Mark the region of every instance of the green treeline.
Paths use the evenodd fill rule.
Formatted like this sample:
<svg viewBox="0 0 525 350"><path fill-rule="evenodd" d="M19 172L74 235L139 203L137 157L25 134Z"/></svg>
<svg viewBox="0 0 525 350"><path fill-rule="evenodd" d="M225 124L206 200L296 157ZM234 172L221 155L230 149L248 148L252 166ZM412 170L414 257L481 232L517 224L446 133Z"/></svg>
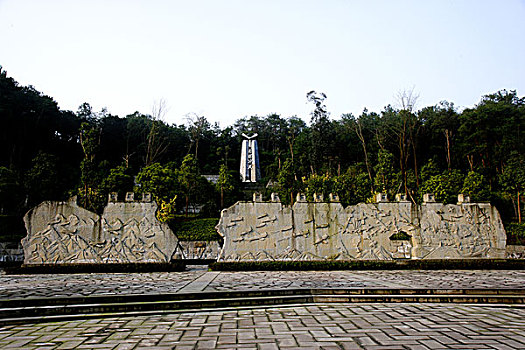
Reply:
<svg viewBox="0 0 525 350"><path fill-rule="evenodd" d="M360 116L345 114L337 118L330 118L325 104L326 95L312 91L305 97L312 107L311 119L308 124L299 118L272 114L265 117L252 116L237 120L234 125L222 128L199 115L189 116L185 125L168 125L162 119L164 106L160 103L152 114L134 113L121 118L106 111L93 111L89 104L83 103L76 112L60 110L56 102L31 86L21 86L0 69L0 216L19 218L31 207L44 200L64 199L76 194L80 205L99 212L104 205L109 192L151 192L159 204L158 218L167 221L192 211L198 205L204 216L217 217L220 210L247 196L238 177L240 148L243 133L258 133L262 184L273 183L265 192L279 192L282 202L291 203L299 191L310 197L315 193L337 193L344 205L371 201L375 193L385 192L392 200L396 193L404 193L412 202L420 202L424 193L433 192L438 201L454 203L459 193L468 194L474 201L490 201L497 206L512 234L511 240L519 241L524 232L522 221L525 184L525 100L512 91L503 90L482 97L476 106L459 111L450 101L415 110L411 94L401 94L395 108L391 104L379 112L364 111ZM208 182L201 174L220 174L217 184ZM10 226L0 222L0 229Z"/></svg>

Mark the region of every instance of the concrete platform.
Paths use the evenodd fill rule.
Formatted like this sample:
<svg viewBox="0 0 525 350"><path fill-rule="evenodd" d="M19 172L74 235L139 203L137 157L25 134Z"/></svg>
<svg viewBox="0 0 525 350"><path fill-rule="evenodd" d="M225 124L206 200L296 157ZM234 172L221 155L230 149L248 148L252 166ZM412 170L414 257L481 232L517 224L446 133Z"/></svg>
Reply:
<svg viewBox="0 0 525 350"><path fill-rule="evenodd" d="M396 271L210 272L196 267L189 271L172 273L0 276L0 348L48 349L83 348L127 349L136 348L188 349L203 348L291 349L295 348L330 349L479 349L525 349L525 271Z"/></svg>

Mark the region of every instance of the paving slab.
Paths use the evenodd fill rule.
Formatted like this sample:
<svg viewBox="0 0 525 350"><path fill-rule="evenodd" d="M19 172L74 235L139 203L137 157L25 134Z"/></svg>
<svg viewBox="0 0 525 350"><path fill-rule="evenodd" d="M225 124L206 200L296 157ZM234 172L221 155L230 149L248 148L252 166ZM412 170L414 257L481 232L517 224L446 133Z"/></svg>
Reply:
<svg viewBox="0 0 525 350"><path fill-rule="evenodd" d="M196 349L224 348L287 349L307 348L319 349L525 349L525 313L523 308L496 306L433 304L317 304L292 307L278 307L261 309L186 313L153 316L121 317L75 321L58 322L47 324L31 324L0 327L0 348L48 349L76 348L105 349L185 348Z"/></svg>
<svg viewBox="0 0 525 350"><path fill-rule="evenodd" d="M415 288L438 289L525 289L525 270L437 270L427 271L423 270L375 271L278 271L234 272L215 272L199 270L181 272L92 274L0 275L0 299L48 297L115 295L138 294L142 295L196 292L300 289L351 289L386 288L411 289Z"/></svg>

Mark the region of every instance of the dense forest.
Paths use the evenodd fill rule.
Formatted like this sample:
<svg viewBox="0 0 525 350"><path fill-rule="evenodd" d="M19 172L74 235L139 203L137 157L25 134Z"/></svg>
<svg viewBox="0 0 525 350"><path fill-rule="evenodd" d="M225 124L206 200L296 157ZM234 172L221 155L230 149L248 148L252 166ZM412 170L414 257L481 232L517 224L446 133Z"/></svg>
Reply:
<svg viewBox="0 0 525 350"><path fill-rule="evenodd" d="M258 133L258 139L262 177L260 189L266 193L279 192L282 201L289 204L298 192L304 192L310 197L315 193L338 193L344 205L371 201L375 193L383 192L393 199L396 193L404 193L414 203L420 202L424 193L433 192L438 202L455 203L459 193L466 193L475 201L489 201L496 205L502 215L511 243L523 240L525 232L522 222L525 181L525 98L517 96L515 91L502 90L483 97L475 107L458 110L451 101L415 110L416 97L411 91L399 93L396 100L379 112L364 111L359 115L345 114L337 118L330 116L326 94L311 91L304 97L312 106L309 124L295 116L247 116L223 128L196 114L188 115L183 125L168 125L164 120L166 109L162 102L156 104L151 114L134 113L123 117L113 115L106 110L94 111L88 103L82 104L76 112L61 110L53 99L30 86L21 86L0 67L0 214L3 219L0 235L16 231L16 224L28 209L44 200L64 199L76 194L79 205L101 212L109 192L152 192L159 205L158 217L168 222L179 215L186 215L196 204L203 208L201 215L217 217L221 208L247 196L247 192L238 175L240 148L243 133ZM219 174L217 183L209 183L202 174Z"/></svg>

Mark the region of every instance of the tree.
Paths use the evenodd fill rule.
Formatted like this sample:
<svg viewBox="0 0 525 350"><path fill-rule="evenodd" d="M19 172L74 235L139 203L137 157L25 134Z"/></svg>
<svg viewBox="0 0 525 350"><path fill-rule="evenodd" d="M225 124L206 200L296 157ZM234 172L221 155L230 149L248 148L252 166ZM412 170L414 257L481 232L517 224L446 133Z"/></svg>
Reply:
<svg viewBox="0 0 525 350"><path fill-rule="evenodd" d="M301 189L297 180L295 173L294 166L293 162L291 158L287 158L284 162L277 176L277 182L279 190L279 193L284 203L288 203L288 204L293 205L294 201L294 194ZM290 201L288 202L288 197Z"/></svg>
<svg viewBox="0 0 525 350"><path fill-rule="evenodd" d="M420 124L418 118L413 112L419 96L412 90L409 91L405 90L397 94L397 102L400 108L397 111L392 108L387 108L383 113L389 132L393 138L396 145L399 157L399 166L401 174L403 189L404 194L409 194L407 174L409 157L412 156L414 163L414 169L416 177L416 183L418 183L418 170L416 146L416 142Z"/></svg>
<svg viewBox="0 0 525 350"><path fill-rule="evenodd" d="M101 130L100 142L98 150L98 154L102 155L102 158L110 163L110 168L113 168L122 164L127 168L132 167L133 163L132 164L130 151L135 153L135 147L143 146L143 140L133 140L134 144L131 150L127 141L130 137L128 127L128 118L120 118L111 114L107 114L96 121ZM140 129L140 133L144 133L144 127Z"/></svg>
<svg viewBox="0 0 525 350"><path fill-rule="evenodd" d="M76 114L80 119L87 120L93 119L95 116L92 107L89 103L85 102L79 106Z"/></svg>
<svg viewBox="0 0 525 350"><path fill-rule="evenodd" d="M400 186L396 187L395 180L395 174L393 165L393 161L394 157L390 152L381 150L378 154L378 160L375 169L376 174L374 179L375 185L375 189L380 191L391 196L395 195Z"/></svg>
<svg viewBox="0 0 525 350"><path fill-rule="evenodd" d="M264 128L266 138L265 142L269 143L266 148L270 151L275 158L277 172L281 167L282 163L281 160L284 152L286 152L289 145L286 140L287 136L288 128L288 124L286 120L282 118L277 114L274 113L269 115L265 118Z"/></svg>
<svg viewBox="0 0 525 350"><path fill-rule="evenodd" d="M296 140L297 136L307 127L303 120L294 116L287 120L288 124L286 138L289 147L291 158L292 164L294 160L294 147ZM297 176L295 179L297 180Z"/></svg>
<svg viewBox="0 0 525 350"><path fill-rule="evenodd" d="M415 109L415 105L416 106L419 99L419 94L414 91L414 87L413 87L409 90L405 89L397 92L396 97L396 102L400 110L405 110L411 112Z"/></svg>
<svg viewBox="0 0 525 350"><path fill-rule="evenodd" d="M99 185L101 180L99 175L98 168L95 162L95 158L100 141L100 129L95 125L91 125L87 122L83 122L81 125L79 137L80 142L84 155L80 168L81 172L81 187L79 191L80 196L79 200L79 204L89 210L97 212L102 209L105 199L98 190Z"/></svg>
<svg viewBox="0 0 525 350"><path fill-rule="evenodd" d="M422 166L421 171L421 178L423 182L429 180L432 176L439 175L441 171L439 167L433 158L432 158L427 161L427 163Z"/></svg>
<svg viewBox="0 0 525 350"><path fill-rule="evenodd" d="M111 192L116 192L120 194L118 195L123 195L127 192L133 190L134 182L133 176L130 173L130 169L123 164L111 169L110 170L108 176L103 180L101 185L101 189L104 194L107 194Z"/></svg>
<svg viewBox="0 0 525 350"><path fill-rule="evenodd" d="M284 118L275 112L262 118L256 115L238 119L233 126L221 129L217 124L211 126L203 117L195 115L194 122L184 125L169 125L162 121L167 109L164 101L156 102L150 115L136 112L123 118L111 115L106 109L97 112L86 102L75 111L61 111L53 98L38 91L32 86L21 86L0 68L0 167L4 167L1 185L12 197L2 202L2 212L20 214L37 201L62 198L76 188L80 204L95 209L106 202L105 192L115 190L124 192L129 188L132 176L140 171L153 171L150 165L161 164L160 176L176 183L156 192L161 213L164 204L181 212L185 205L184 200L218 206L219 194L194 170L189 192L179 182L181 162L188 153L197 161L196 168L205 173L224 173L223 164L232 169L237 162L243 134L258 133L260 163L264 178L278 180L282 201L291 201L295 193L308 184L311 191L336 191L344 204L369 200L372 191L386 191L391 196L402 191L420 201L423 192L435 192L438 200L455 202L457 193L466 192L475 200L492 198L506 223L511 220L522 221L523 195L522 174L525 145L523 134L525 127L525 99L512 90L502 90L482 97L476 106L459 111L452 102L444 102L416 111L414 90L398 92L394 106L388 106L379 114L365 110L356 118L349 114L331 119L326 106L326 94L311 91L305 96L312 105L311 122L307 124L297 117ZM232 191L223 191L223 205L227 205L237 195L238 184Z"/></svg>
<svg viewBox="0 0 525 350"><path fill-rule="evenodd" d="M461 150L466 156L470 170L479 170L487 177L488 182L492 185L498 174L498 169L502 168L511 153L516 152L520 154L525 154L525 146L521 135L525 127L525 98L519 98L515 91L502 90L494 94L484 96L476 108L464 110L460 118L461 124L459 128L461 140Z"/></svg>
<svg viewBox="0 0 525 350"><path fill-rule="evenodd" d="M190 113L186 115L186 119L188 123L188 129L190 133L191 137L190 149L188 151L189 154L193 145L195 147L195 151L194 155L195 159L198 159L199 142L204 135L205 131L210 128L210 124L204 116L200 116L195 113Z"/></svg>
<svg viewBox="0 0 525 350"><path fill-rule="evenodd" d="M311 158L311 173L314 174L319 170L328 170L330 167L330 163L333 153L333 141L335 138L335 134L331 123L328 117L329 115L324 100L328 97L323 93L318 93L315 91L311 91L307 93L307 101L313 103L315 107L312 113L311 124L311 145L312 149L310 154ZM328 164L325 163L328 159Z"/></svg>
<svg viewBox="0 0 525 350"><path fill-rule="evenodd" d="M165 139L162 134L161 130L164 125L162 121L167 111L166 103L164 99L162 99L159 101L154 103L152 110L150 129L147 138L147 146L146 153L145 166L150 165L157 161L160 156L166 151L167 147Z"/></svg>
<svg viewBox="0 0 525 350"><path fill-rule="evenodd" d="M368 122L369 123L378 116L374 113L369 114L367 109L365 109L360 117L356 119L351 115L342 116L344 120L346 116L349 127L357 136L361 144L363 151L364 157L364 161L366 168L367 173L369 180L370 189L373 194L375 192L374 187L371 167L368 154L367 147L367 141L365 138L365 133L363 125Z"/></svg>
<svg viewBox="0 0 525 350"><path fill-rule="evenodd" d="M15 213L20 208L22 199L23 190L17 175L15 172L5 167L0 166L0 214L4 215L10 213L8 212Z"/></svg>
<svg viewBox="0 0 525 350"><path fill-rule="evenodd" d="M369 202L373 197L374 192L371 191L370 180L367 173L363 169L363 164L361 163L350 167L342 174L334 178L332 184L332 192L337 193L342 204L346 206L346 205Z"/></svg>
<svg viewBox="0 0 525 350"><path fill-rule="evenodd" d="M459 116L453 103L442 101L438 105L424 108L419 112L419 116L423 123L423 136L425 141L427 157L437 156L437 158L446 161L447 169L451 170L456 157L454 152L459 126Z"/></svg>
<svg viewBox="0 0 525 350"><path fill-rule="evenodd" d="M355 204L363 202L364 203L370 200L373 194L369 189L372 185L367 173L361 172L357 172L352 180L352 184L354 189L352 197L342 198L341 199L344 203L351 204Z"/></svg>
<svg viewBox="0 0 525 350"><path fill-rule="evenodd" d="M176 211L176 203L177 195L180 191L180 186L178 176L178 172L167 166L163 166L158 163L155 163L143 168L138 174L136 178L137 183L136 192L150 192L153 196L159 206L159 208L156 215L158 219L164 222L174 218Z"/></svg>
<svg viewBox="0 0 525 350"><path fill-rule="evenodd" d="M466 194L475 202L480 201L490 201L490 188L483 175L474 171L470 171L467 175L464 180L462 190L461 188L461 193Z"/></svg>
<svg viewBox="0 0 525 350"><path fill-rule="evenodd" d="M219 172L219 177L217 182L216 185L217 190L220 192L220 209L224 208L224 197L225 193L231 192L234 188L232 175L229 172L226 164L222 164L220 167Z"/></svg>
<svg viewBox="0 0 525 350"><path fill-rule="evenodd" d="M187 217L190 201L190 197L194 192L197 185L199 176L197 164L196 160L194 156L188 153L184 158L180 168L180 180L185 198L185 207L186 205L185 213Z"/></svg>
<svg viewBox="0 0 525 350"><path fill-rule="evenodd" d="M161 199L168 201L178 194L180 189L179 187L178 176L177 172L168 166L163 166L158 163L154 163L144 168L136 175L137 188L136 186L135 191L140 193L151 192L155 199Z"/></svg>
<svg viewBox="0 0 525 350"><path fill-rule="evenodd" d="M511 155L507 164L503 168L502 174L498 177L503 188L511 199L513 203L516 216L520 224L522 221L522 214L521 199L522 195L525 190L525 157L515 152L511 154Z"/></svg>
<svg viewBox="0 0 525 350"><path fill-rule="evenodd" d="M32 161L32 167L26 174L26 178L25 183L28 195L28 205L34 205L44 200L56 200L61 198L63 194L59 186L61 182L58 173L58 161L57 157L51 154L40 152Z"/></svg>
<svg viewBox="0 0 525 350"><path fill-rule="evenodd" d="M450 171L446 171L440 174L431 176L427 180L423 182L420 188L420 198L426 193L433 193L436 201L445 203L446 204L455 203L457 199L457 195L460 194L464 184L464 175L459 171L454 169Z"/></svg>
<svg viewBox="0 0 525 350"><path fill-rule="evenodd" d="M331 192L332 194L333 182L333 178L329 174L319 175L315 174L311 174L307 180L305 181L306 189L305 189L308 200L313 200L314 194L322 194L326 199Z"/></svg>

